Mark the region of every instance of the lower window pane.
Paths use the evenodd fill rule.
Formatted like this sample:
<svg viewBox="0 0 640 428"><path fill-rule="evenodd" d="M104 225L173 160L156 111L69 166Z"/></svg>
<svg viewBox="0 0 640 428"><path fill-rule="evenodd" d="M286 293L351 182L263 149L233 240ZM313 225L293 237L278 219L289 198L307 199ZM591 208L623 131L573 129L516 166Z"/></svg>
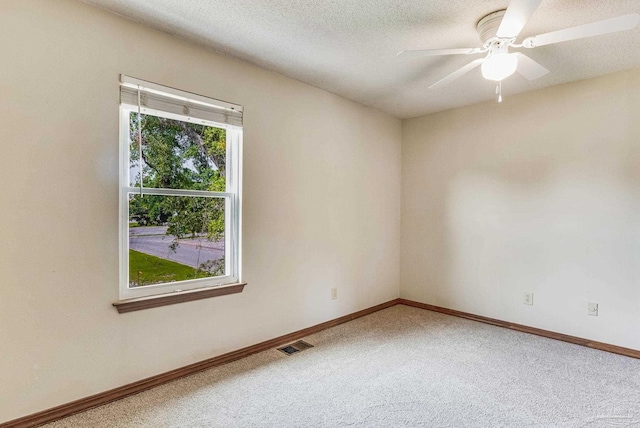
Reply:
<svg viewBox="0 0 640 428"><path fill-rule="evenodd" d="M129 194L129 287L135 287L225 275L225 198L220 198Z"/></svg>

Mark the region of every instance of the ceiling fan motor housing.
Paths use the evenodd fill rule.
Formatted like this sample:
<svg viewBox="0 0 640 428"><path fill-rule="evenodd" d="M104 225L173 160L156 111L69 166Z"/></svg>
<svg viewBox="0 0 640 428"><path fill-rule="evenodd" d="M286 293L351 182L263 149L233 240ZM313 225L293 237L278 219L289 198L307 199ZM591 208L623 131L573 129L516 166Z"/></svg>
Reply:
<svg viewBox="0 0 640 428"><path fill-rule="evenodd" d="M496 35L505 14L506 10L500 10L489 14L484 17L477 23L476 28L484 47L487 48L491 46L495 41L500 40Z"/></svg>

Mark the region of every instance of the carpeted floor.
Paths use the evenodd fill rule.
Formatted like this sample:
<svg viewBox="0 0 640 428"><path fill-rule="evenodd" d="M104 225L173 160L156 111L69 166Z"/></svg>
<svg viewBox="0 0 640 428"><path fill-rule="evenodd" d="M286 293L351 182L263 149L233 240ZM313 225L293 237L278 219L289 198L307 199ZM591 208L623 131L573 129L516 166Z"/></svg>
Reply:
<svg viewBox="0 0 640 428"><path fill-rule="evenodd" d="M134 396L49 424L49 428L76 427L432 427L525 427L536 426L575 427L640 426L640 360L625 357L398 304L393 307L304 338L315 348L290 356L271 350L167 384Z"/></svg>

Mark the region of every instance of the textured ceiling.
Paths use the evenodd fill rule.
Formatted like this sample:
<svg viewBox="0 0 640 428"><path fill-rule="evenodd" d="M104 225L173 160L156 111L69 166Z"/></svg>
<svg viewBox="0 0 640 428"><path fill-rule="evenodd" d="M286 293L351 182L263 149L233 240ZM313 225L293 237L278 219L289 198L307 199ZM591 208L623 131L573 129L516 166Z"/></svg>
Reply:
<svg viewBox="0 0 640 428"><path fill-rule="evenodd" d="M489 13L508 7L508 0L313 0L84 0L150 26L208 46L220 52L230 55L402 118L407 118L493 99L495 84L482 78L479 67L448 86L429 90L429 85L479 56L460 56L417 58L395 57L399 50L458 47L480 47L480 42L475 27L478 20ZM544 87L597 76L640 66L640 25L633 30L526 50L527 54L552 72L531 83L516 73L502 83L505 96ZM640 0L544 0L518 38L518 42L528 36L640 11Z"/></svg>

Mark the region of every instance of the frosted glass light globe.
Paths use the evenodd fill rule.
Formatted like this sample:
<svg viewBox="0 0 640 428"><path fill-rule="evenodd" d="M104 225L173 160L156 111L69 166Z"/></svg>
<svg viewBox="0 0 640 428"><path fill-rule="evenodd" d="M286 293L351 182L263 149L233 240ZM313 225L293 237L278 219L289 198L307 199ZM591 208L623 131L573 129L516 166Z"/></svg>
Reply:
<svg viewBox="0 0 640 428"><path fill-rule="evenodd" d="M500 52L492 55L485 61L482 64L481 68L482 74L485 79L496 81L500 81L513 74L516 70L518 62L518 59L516 55L505 53L507 52Z"/></svg>

